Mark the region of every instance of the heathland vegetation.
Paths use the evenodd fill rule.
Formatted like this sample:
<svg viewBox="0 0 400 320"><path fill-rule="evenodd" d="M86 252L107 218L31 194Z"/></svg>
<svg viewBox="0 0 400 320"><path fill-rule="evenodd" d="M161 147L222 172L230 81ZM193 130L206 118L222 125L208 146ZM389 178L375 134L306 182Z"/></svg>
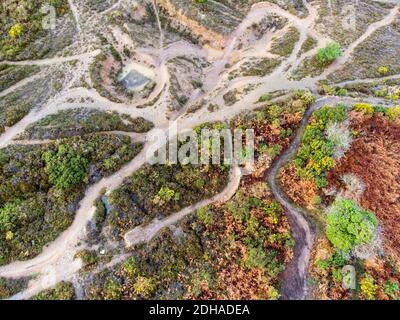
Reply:
<svg viewBox="0 0 400 320"><path fill-rule="evenodd" d="M77 208L86 186L117 170L125 163L132 159L141 150L141 145L133 142L129 137L109 135L93 135L60 140L49 144L29 146L10 146L0 151L0 265L17 260L24 260L32 257L40 253L44 245L53 240L72 223Z"/></svg>

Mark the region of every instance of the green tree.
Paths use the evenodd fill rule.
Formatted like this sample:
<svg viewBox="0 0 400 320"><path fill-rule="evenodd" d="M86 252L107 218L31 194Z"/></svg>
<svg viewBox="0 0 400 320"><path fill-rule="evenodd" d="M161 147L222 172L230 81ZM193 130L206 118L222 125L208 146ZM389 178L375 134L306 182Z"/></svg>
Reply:
<svg viewBox="0 0 400 320"><path fill-rule="evenodd" d="M122 266L125 273L127 273L128 276L132 278L137 275L139 271L139 267L135 257L130 257L124 262Z"/></svg>
<svg viewBox="0 0 400 320"><path fill-rule="evenodd" d="M339 198L335 200L327 216L327 221L326 234L328 238L335 247L339 249L347 252L354 248L354 246L370 243L373 238L374 233L378 224L376 217L372 213L361 208L353 201Z"/></svg>
<svg viewBox="0 0 400 320"><path fill-rule="evenodd" d="M259 247L249 247L248 252L243 261L243 265L248 269L257 268L264 270L268 264L268 258L265 252L265 249L261 246L257 246Z"/></svg>
<svg viewBox="0 0 400 320"><path fill-rule="evenodd" d="M385 284L384 291L384 292L389 298L394 299L398 299L399 297L400 292L399 285L395 282L391 280L390 280Z"/></svg>
<svg viewBox="0 0 400 320"><path fill-rule="evenodd" d="M199 220L207 226L209 226L213 224L214 220L214 216L212 211L211 211L209 206L207 206L202 208L201 208L196 211L196 215Z"/></svg>
<svg viewBox="0 0 400 320"><path fill-rule="evenodd" d="M82 182L86 182L87 173L89 162L85 157L75 150L72 146L64 144L60 144L56 152L50 151L45 152L42 157L46 164L46 170L49 175L49 182L51 183L60 189L70 189L80 185Z"/></svg>
<svg viewBox="0 0 400 320"><path fill-rule="evenodd" d="M0 209L0 232L6 234L6 233L11 231L14 229L14 225L18 217L18 215L19 209L21 205L21 201L16 199L13 203L9 203L5 204L3 208Z"/></svg>
<svg viewBox="0 0 400 320"><path fill-rule="evenodd" d="M122 287L116 279L112 277L109 277L106 281L104 285L103 299L108 300L120 300L122 295L122 291L123 289Z"/></svg>
<svg viewBox="0 0 400 320"><path fill-rule="evenodd" d="M336 42L331 42L324 48L319 49L317 53L317 59L320 64L325 65L326 65L332 62L342 54L342 48L340 44Z"/></svg>
<svg viewBox="0 0 400 320"><path fill-rule="evenodd" d="M173 200L178 201L180 197L180 194L176 192L172 189L168 187L162 187L159 191L157 195L154 197L153 202L154 204L163 205L172 201Z"/></svg>

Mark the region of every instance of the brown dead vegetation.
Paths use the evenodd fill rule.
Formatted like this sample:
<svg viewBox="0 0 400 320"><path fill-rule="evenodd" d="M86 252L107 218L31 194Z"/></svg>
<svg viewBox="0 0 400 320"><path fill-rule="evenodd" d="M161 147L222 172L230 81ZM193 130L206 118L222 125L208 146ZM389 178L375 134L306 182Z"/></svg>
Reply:
<svg viewBox="0 0 400 320"><path fill-rule="evenodd" d="M368 117L360 114L351 114L352 124L352 128L357 132L357 137L354 141L350 150L342 160L329 174L328 178L330 185L342 189L341 178L345 173L352 173L358 176L365 184L366 188L365 192L360 199L360 203L362 207L375 213L379 220L383 228L382 232L385 251L391 254L398 258L400 257L400 235L398 231L398 227L400 220L400 126L397 124L382 116L378 115Z"/></svg>
<svg viewBox="0 0 400 320"><path fill-rule="evenodd" d="M291 200L300 206L309 209L315 209L313 204L318 194L318 190L316 185L313 180L307 180L300 178L297 172L296 166L292 163L281 171L279 178L282 188Z"/></svg>

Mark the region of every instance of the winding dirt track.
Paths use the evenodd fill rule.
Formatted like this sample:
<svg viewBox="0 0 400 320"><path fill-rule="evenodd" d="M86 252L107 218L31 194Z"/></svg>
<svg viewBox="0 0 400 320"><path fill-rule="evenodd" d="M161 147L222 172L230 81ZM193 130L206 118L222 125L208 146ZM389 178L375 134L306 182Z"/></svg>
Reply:
<svg viewBox="0 0 400 320"><path fill-rule="evenodd" d="M335 105L340 102L349 104L354 103L354 99L350 98L330 97L326 97L318 100L306 111L295 137L290 146L279 158L273 165L266 178L273 194L277 201L287 210L289 222L290 223L293 237L296 243L294 251L294 256L284 273L284 283L281 294L283 299L288 300L300 300L308 298L307 281L307 271L315 237L315 231L313 227L307 219L307 211L297 206L290 201L280 187L277 178L280 171L295 155L300 145L305 128L314 112L325 105Z"/></svg>
<svg viewBox="0 0 400 320"><path fill-rule="evenodd" d="M294 156L301 142L301 137L305 127L315 108L310 108L306 113L301 124L301 126L294 140L291 145L287 150L275 163L268 174L267 179L273 194L277 201L287 210L289 222L291 227L293 237L296 243L293 258L289 265L285 270L284 277L284 284L282 290L282 299L304 299L307 294L307 288L306 284L307 274L307 270L311 252L315 236L314 230L308 221L304 212L292 204L281 189L277 181L277 177L281 168Z"/></svg>
<svg viewBox="0 0 400 320"><path fill-rule="evenodd" d="M33 65L42 66L54 64L58 64L72 61L77 60L82 60L88 58L94 57L100 54L102 50L94 50L94 51L72 56L64 57L59 57L51 58L40 60L35 60L13 61L2 61L1 64L11 65L24 66L29 66Z"/></svg>
<svg viewBox="0 0 400 320"><path fill-rule="evenodd" d="M74 0L68 0L68 3L75 20L76 25L78 33L82 32L81 31L80 15L78 10L76 6L73 1Z"/></svg>
<svg viewBox="0 0 400 320"><path fill-rule="evenodd" d="M156 219L146 226L141 226L137 227L125 234L125 241L127 248L143 242L149 242L153 238L164 228L172 225L181 220L188 215L205 206L218 202L224 203L233 197L239 187L242 175L240 167L234 166L230 175L230 182L222 192L209 199L204 200L188 207L162 220Z"/></svg>
<svg viewBox="0 0 400 320"><path fill-rule="evenodd" d="M273 165L267 176L267 180L270 186L272 192L278 202L287 210L289 222L290 223L293 237L296 243L294 251L294 256L291 262L284 272L284 284L282 290L282 299L297 300L307 298L307 270L314 241L315 235L313 228L307 219L307 215L305 211L299 208L292 203L281 189L277 181L277 177L281 169L285 166L287 162L293 158L299 147L304 130L308 122L314 111L322 107L324 104L336 101L338 99L332 98L330 99L323 99L314 104L306 111L295 137L290 146Z"/></svg>

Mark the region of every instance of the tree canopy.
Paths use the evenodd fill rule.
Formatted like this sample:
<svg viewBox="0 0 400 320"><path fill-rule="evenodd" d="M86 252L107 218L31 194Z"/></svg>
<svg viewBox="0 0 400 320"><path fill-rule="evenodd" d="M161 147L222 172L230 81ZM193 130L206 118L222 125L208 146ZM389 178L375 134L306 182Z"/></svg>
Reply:
<svg viewBox="0 0 400 320"><path fill-rule="evenodd" d="M326 233L328 238L335 247L344 251L349 251L357 245L367 244L371 242L378 223L377 219L371 212L364 210L357 205L355 201L337 198L333 204L327 216L327 224Z"/></svg>

